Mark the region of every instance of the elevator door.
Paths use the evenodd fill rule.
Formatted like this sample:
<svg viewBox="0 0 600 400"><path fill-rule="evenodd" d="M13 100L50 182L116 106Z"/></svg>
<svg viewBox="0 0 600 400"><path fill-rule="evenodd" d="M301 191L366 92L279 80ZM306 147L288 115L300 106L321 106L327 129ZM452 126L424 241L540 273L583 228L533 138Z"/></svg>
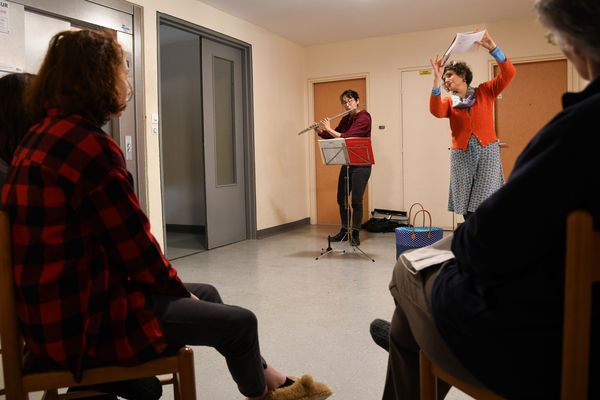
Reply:
<svg viewBox="0 0 600 400"><path fill-rule="evenodd" d="M243 120L241 50L208 39L202 38L202 74L204 129L204 156L205 160L207 240L209 249L246 239L246 199L243 134L244 130Z"/></svg>

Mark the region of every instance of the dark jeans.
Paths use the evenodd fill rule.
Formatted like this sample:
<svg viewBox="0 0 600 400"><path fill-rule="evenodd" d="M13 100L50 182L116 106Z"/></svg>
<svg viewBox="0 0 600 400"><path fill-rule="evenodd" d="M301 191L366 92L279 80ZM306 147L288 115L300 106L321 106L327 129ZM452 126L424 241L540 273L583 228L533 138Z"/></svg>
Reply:
<svg viewBox="0 0 600 400"><path fill-rule="evenodd" d="M371 173L371 166L349 166L349 189L351 193L352 219L351 226L353 230L360 230L362 222L363 208L363 197L366 186ZM350 210L347 203L348 201L346 183L346 170L348 166L345 165L341 167L338 182L337 201L339 206L341 222L342 227L348 229L348 214Z"/></svg>
<svg viewBox="0 0 600 400"><path fill-rule="evenodd" d="M209 284L184 284L187 289L201 300L164 296L154 297L153 310L161 322L167 342L174 347L180 347L184 345L200 345L213 347L225 357L229 370L241 393L249 397L255 397L262 394L266 386L264 372L266 364L260 355L256 316L250 311L240 307L223 304L222 300L216 288Z"/></svg>

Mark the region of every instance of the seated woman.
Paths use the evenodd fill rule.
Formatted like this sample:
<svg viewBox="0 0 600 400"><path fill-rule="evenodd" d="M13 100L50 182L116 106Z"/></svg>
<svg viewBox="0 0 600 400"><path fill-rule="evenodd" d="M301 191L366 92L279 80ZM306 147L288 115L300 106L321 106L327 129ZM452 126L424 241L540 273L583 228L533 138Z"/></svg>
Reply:
<svg viewBox="0 0 600 400"><path fill-rule="evenodd" d="M566 238L566 221L570 211L586 209L593 215L596 227L600 226L600 166L596 161L600 138L596 124L600 100L600 2L596 0L536 0L535 7L539 19L548 31L547 37L570 60L581 77L590 82L582 92L565 94L562 98L563 109L537 133L519 156L506 184L481 203L475 212L454 233L452 244L454 260L423 270L416 276L397 263L389 286L396 305L391 324L388 371L383 399L419 399L419 349L439 367L476 386L485 386L504 398L515 399L551 399L560 397ZM589 377L600 376L600 288L595 287L593 297ZM600 399L599 379L589 379L589 399ZM438 387L438 395L443 397L446 388ZM527 221L524 225L509 221Z"/></svg>
<svg viewBox="0 0 600 400"><path fill-rule="evenodd" d="M2 195L2 203L11 218L14 267L17 272L16 287L19 320L26 343L35 356L55 363L71 371L77 380L85 367L108 364L129 365L148 360L187 344L213 347L224 356L232 376L242 394L252 399L326 399L331 393L328 387L305 376L295 382L262 360L259 346L256 315L246 309L224 304L216 288L205 284L183 284L176 271L165 258L150 230L148 219L140 208L123 155L117 143L101 129L105 122L124 111L131 94L123 51L112 33L82 30L60 32L52 38L40 71L26 91L25 102L34 117L41 120L24 138L15 154Z"/></svg>

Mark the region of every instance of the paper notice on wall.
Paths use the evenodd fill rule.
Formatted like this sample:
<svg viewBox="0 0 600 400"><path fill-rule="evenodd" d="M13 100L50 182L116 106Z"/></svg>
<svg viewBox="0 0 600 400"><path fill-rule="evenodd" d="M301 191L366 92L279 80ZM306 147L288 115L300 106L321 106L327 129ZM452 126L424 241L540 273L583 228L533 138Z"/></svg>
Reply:
<svg viewBox="0 0 600 400"><path fill-rule="evenodd" d="M8 2L4 1L0 1L0 33L9 34L10 12L10 5Z"/></svg>
<svg viewBox="0 0 600 400"><path fill-rule="evenodd" d="M24 71L25 61L24 19L24 6L17 3L12 3L4 0L0 0L0 73L4 74Z"/></svg>

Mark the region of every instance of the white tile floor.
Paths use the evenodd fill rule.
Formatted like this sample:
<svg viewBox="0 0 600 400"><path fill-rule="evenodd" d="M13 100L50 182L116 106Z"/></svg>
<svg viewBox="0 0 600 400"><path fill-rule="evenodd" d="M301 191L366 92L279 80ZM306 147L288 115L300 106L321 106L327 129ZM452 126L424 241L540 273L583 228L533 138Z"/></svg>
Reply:
<svg viewBox="0 0 600 400"><path fill-rule="evenodd" d="M373 343L368 332L370 322L375 318L390 318L394 305L387 289L395 259L395 241L393 233L379 234L361 232L361 247L375 262L369 260L345 245L350 252L346 254L331 254L315 260L326 243L326 234L335 234L335 227L306 225L288 232L263 239L242 242L172 261L184 281L211 283L219 289L225 302L243 306L254 311L258 318L261 352L270 364L290 375L311 374L316 378L330 385L335 394L333 398L343 400L365 400L380 399L386 374L387 353ZM242 398L230 376L223 357L213 349L195 347L197 398L211 400L233 400ZM448 400L465 400L470 398L453 389L447 396ZM168 400L173 398L171 390L166 388L163 398Z"/></svg>

